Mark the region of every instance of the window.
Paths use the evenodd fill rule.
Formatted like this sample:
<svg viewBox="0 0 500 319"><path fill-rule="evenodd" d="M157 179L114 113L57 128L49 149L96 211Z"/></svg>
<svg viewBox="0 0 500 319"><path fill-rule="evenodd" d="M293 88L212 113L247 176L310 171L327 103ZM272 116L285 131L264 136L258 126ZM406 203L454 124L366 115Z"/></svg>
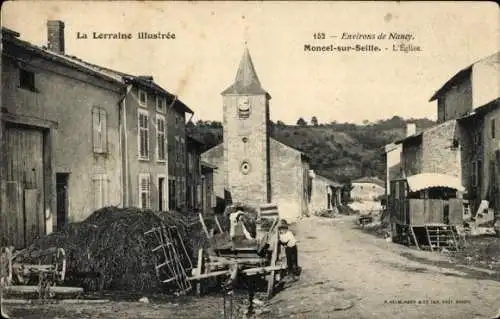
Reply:
<svg viewBox="0 0 500 319"><path fill-rule="evenodd" d="M165 176L161 175L159 175L158 178L158 209L159 211L163 211L166 209L165 204Z"/></svg>
<svg viewBox="0 0 500 319"><path fill-rule="evenodd" d="M139 207L142 209L146 209L150 208L150 175L148 174L139 174Z"/></svg>
<svg viewBox="0 0 500 319"><path fill-rule="evenodd" d="M147 93L144 91L140 89L138 91L139 100L139 104L142 106L148 107L147 106Z"/></svg>
<svg viewBox="0 0 500 319"><path fill-rule="evenodd" d="M101 108L93 108L92 113L92 123L93 128L92 132L93 142L93 153L107 153L107 114L105 110Z"/></svg>
<svg viewBox="0 0 500 319"><path fill-rule="evenodd" d="M109 180L106 174L98 174L92 177L92 181L93 185L94 205L94 209L99 209L109 205L108 200L108 188Z"/></svg>
<svg viewBox="0 0 500 319"><path fill-rule="evenodd" d="M495 119L491 119L491 135L492 139L495 139L496 132L495 131Z"/></svg>
<svg viewBox="0 0 500 319"><path fill-rule="evenodd" d="M477 163L476 161L472 161L471 177L472 181L472 186L477 186Z"/></svg>
<svg viewBox="0 0 500 319"><path fill-rule="evenodd" d="M149 119L148 112L143 110L139 110L138 115L138 141L139 155L139 159L145 160L149 160Z"/></svg>
<svg viewBox="0 0 500 319"><path fill-rule="evenodd" d="M34 72L28 71L24 69L19 69L19 84L20 88L26 89L31 91L35 91L35 76Z"/></svg>
<svg viewBox="0 0 500 319"><path fill-rule="evenodd" d="M188 170L191 172L192 171L194 166L193 155L192 153L188 152L187 156L188 158Z"/></svg>
<svg viewBox="0 0 500 319"><path fill-rule="evenodd" d="M165 113L166 106L166 102L165 98L162 97L158 95L156 97L156 108L157 112L164 113Z"/></svg>
<svg viewBox="0 0 500 319"><path fill-rule="evenodd" d="M168 181L168 185L169 203L169 209L172 210L176 209L176 189L175 180L172 179Z"/></svg>
<svg viewBox="0 0 500 319"><path fill-rule="evenodd" d="M160 161L165 161L166 159L166 138L165 121L165 117L161 115L157 115L156 122L157 120L157 148L156 146L157 154L157 160Z"/></svg>

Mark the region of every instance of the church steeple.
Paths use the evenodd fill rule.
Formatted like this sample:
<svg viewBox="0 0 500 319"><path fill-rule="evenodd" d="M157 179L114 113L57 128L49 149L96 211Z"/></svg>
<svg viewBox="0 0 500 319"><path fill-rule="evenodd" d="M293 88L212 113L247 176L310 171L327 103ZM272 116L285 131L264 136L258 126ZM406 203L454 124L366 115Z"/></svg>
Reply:
<svg viewBox="0 0 500 319"><path fill-rule="evenodd" d="M222 95L231 94L268 94L262 87L259 80L249 52L248 47L245 47L244 53L239 65L235 79L234 83L228 88L222 92Z"/></svg>

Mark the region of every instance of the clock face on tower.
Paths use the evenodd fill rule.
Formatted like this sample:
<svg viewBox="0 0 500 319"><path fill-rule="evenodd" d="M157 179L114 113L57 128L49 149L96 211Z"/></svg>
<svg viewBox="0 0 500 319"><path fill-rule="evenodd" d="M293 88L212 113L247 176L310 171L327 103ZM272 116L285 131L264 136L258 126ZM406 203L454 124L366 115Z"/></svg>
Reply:
<svg viewBox="0 0 500 319"><path fill-rule="evenodd" d="M238 101L238 112L239 116L241 119L245 119L249 117L250 113L250 101L248 97L241 97Z"/></svg>

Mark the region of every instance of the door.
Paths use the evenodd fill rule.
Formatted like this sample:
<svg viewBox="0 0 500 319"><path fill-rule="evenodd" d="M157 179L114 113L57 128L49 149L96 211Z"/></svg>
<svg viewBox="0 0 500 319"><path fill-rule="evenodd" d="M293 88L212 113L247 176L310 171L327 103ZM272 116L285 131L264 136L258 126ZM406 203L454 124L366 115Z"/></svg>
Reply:
<svg viewBox="0 0 500 319"><path fill-rule="evenodd" d="M57 205L57 230L60 231L68 222L68 187L69 173L56 173L56 183Z"/></svg>
<svg viewBox="0 0 500 319"><path fill-rule="evenodd" d="M18 248L25 247L33 242L36 237L45 234L44 201L44 173L43 150L43 131L26 127L16 126L8 126L6 135L7 147L7 179L8 191L7 196L8 236L8 240Z"/></svg>
<svg viewBox="0 0 500 319"><path fill-rule="evenodd" d="M165 187L164 188L165 178L163 177L159 177L158 180L158 207L159 211L164 211L165 209L165 195L164 191Z"/></svg>

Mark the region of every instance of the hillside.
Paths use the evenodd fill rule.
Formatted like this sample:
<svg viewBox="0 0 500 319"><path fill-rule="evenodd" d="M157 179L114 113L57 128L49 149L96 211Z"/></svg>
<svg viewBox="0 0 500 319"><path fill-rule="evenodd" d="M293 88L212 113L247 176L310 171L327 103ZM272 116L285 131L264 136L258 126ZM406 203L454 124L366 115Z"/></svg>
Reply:
<svg viewBox="0 0 500 319"><path fill-rule="evenodd" d="M277 140L302 151L311 157L311 168L315 170L320 174L340 182L344 182L364 176L376 176L385 180L385 162L383 150L384 146L404 136L406 123L416 123L417 132L436 124L428 119L405 119L395 116L393 118L363 125L359 125L347 123L340 123L318 124L313 120L314 125L308 125L303 119L299 119L298 125L286 125L279 121L271 124L271 136ZM221 122L205 121L199 121L195 124L188 125L190 133L204 141L208 150L222 141L222 126Z"/></svg>

